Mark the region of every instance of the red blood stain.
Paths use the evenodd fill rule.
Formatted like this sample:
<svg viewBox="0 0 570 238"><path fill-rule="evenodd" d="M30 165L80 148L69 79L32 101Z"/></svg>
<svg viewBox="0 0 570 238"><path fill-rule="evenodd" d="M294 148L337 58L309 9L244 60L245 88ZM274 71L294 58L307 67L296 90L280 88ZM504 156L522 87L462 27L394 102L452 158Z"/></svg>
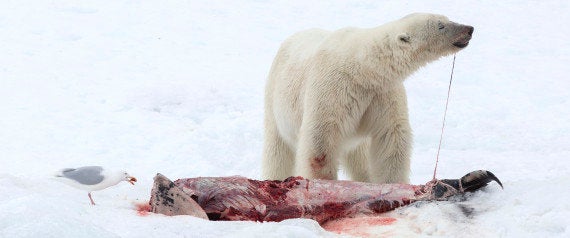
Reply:
<svg viewBox="0 0 570 238"><path fill-rule="evenodd" d="M151 211L151 207L149 203L150 202L145 202L147 203L136 203L134 204L137 211L137 214L140 216L147 216L149 211Z"/></svg>
<svg viewBox="0 0 570 238"><path fill-rule="evenodd" d="M387 217L357 217L355 218L349 218L334 220L328 222L322 225L325 230L339 234L346 234L356 236L369 236L372 235L366 232L367 228L375 226L384 226L393 224L396 220L395 218Z"/></svg>
<svg viewBox="0 0 570 238"><path fill-rule="evenodd" d="M319 156L311 159L311 168L314 170L319 170L323 168L325 166L326 162L326 156L327 155L323 154Z"/></svg>

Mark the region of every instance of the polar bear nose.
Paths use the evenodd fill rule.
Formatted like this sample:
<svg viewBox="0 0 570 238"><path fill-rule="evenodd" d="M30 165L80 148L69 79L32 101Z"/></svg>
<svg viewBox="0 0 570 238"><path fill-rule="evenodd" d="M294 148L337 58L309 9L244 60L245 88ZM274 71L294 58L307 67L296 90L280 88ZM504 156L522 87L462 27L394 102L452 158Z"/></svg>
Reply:
<svg viewBox="0 0 570 238"><path fill-rule="evenodd" d="M465 29L466 29L466 33L470 36L472 36L473 30L474 32L474 27L470 26L466 26Z"/></svg>

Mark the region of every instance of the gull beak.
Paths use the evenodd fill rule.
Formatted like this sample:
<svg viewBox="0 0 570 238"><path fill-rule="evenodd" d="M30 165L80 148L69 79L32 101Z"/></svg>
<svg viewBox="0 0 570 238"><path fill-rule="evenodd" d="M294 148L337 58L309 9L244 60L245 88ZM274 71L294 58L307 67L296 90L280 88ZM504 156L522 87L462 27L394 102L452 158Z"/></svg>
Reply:
<svg viewBox="0 0 570 238"><path fill-rule="evenodd" d="M126 179L126 181L132 184L133 185L135 184L133 183L138 181L137 180L136 178L131 176L127 176Z"/></svg>

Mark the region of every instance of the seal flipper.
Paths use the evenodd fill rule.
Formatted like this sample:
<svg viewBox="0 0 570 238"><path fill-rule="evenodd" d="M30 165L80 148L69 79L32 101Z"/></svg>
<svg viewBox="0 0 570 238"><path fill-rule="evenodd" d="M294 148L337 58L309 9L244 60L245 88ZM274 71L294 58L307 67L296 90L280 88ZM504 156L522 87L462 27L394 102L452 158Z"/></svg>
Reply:
<svg viewBox="0 0 570 238"><path fill-rule="evenodd" d="M466 192L472 192L476 191L485 186L489 183L493 181L497 182L503 189L503 186L501 182L492 172L484 170L476 170L465 175L459 179L444 179L432 181L430 186L431 190L432 198L439 200L444 200L451 196L458 194L462 194Z"/></svg>
<svg viewBox="0 0 570 238"><path fill-rule="evenodd" d="M159 173L154 178L154 184L151 193L151 201L150 199L151 212L163 214L168 216L181 215L189 215L205 219L209 219L205 212L189 195L185 193L170 180L163 175Z"/></svg>
<svg viewBox="0 0 570 238"><path fill-rule="evenodd" d="M469 173L465 175L460 179L460 183L463 191L470 192L475 191L485 186L489 183L493 181L497 182L501 187L502 188L504 187L503 186L501 182L492 172L484 170L478 170Z"/></svg>

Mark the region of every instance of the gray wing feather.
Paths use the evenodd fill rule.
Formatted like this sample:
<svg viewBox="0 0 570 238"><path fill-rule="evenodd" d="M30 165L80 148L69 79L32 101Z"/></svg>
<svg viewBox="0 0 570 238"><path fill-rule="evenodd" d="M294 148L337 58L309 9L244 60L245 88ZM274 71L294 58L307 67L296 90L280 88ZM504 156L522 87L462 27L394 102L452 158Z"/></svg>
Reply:
<svg viewBox="0 0 570 238"><path fill-rule="evenodd" d="M85 185L94 185L100 183L105 178L101 174L103 168L99 166L89 166L85 167L81 167L76 169L69 168L67 169L63 169L61 173L63 178L64 177L71 179Z"/></svg>

